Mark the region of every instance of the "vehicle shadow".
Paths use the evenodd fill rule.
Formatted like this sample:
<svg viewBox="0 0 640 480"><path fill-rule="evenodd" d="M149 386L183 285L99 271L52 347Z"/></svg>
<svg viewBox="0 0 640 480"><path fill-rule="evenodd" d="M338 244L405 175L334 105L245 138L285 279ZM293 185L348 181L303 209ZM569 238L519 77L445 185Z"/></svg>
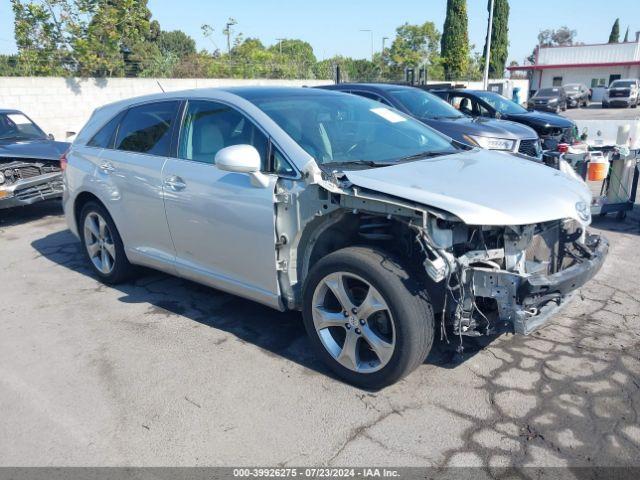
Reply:
<svg viewBox="0 0 640 480"><path fill-rule="evenodd" d="M625 219L623 220L617 218L615 213L612 213L605 216L594 216L590 229L597 229L621 233L640 235L640 209L636 208L628 212Z"/></svg>
<svg viewBox="0 0 640 480"><path fill-rule="evenodd" d="M336 378L313 353L299 312L279 312L260 304L183 279L151 270L141 269L139 276L130 282L105 288L114 288L122 294L119 301L132 304L150 304L148 314L179 315L206 326L229 333L241 341L253 344L269 354L280 356L296 363L314 372ZM96 279L81 249L81 245L69 230L63 230L34 241L31 245L42 256L77 273ZM466 338L464 355L457 354L456 347L459 343L459 338L450 338L450 343L440 342L438 329L434 346L425 363L445 368L453 368L474 355L482 349L480 341L469 342Z"/></svg>
<svg viewBox="0 0 640 480"><path fill-rule="evenodd" d="M52 199L29 205L0 210L0 228L19 225L48 216L53 216L62 215L63 211L60 199Z"/></svg>

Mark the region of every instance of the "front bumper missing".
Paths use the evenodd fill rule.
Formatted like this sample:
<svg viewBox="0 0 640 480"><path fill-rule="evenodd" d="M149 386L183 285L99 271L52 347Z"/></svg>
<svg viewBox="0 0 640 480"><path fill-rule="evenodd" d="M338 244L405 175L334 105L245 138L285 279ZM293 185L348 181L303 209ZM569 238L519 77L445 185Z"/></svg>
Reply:
<svg viewBox="0 0 640 480"><path fill-rule="evenodd" d="M60 198L63 192L63 182L61 172L56 172L22 180L8 186L0 187L0 209L22 206L31 204L49 199Z"/></svg>
<svg viewBox="0 0 640 480"><path fill-rule="evenodd" d="M588 235L584 246L590 256L569 267L554 274L528 274L523 275L500 270L493 270L486 268L470 268L472 275L472 287L474 296L495 299L498 309L498 322L512 324L514 332L527 335L546 323L549 318L557 313L569 303L572 298L572 293L592 278L600 269L608 252L609 244L604 237Z"/></svg>

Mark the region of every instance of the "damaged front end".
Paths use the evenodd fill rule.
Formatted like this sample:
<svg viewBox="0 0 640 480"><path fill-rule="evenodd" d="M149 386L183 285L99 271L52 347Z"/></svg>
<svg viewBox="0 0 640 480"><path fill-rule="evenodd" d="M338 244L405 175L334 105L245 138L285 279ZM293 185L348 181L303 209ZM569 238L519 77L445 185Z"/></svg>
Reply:
<svg viewBox="0 0 640 480"><path fill-rule="evenodd" d="M450 222L431 217L419 237L426 255L425 268L428 275L435 283L443 285L444 299L442 310L442 322L452 325L455 335L479 336L508 331L527 335L539 327L570 300L572 292L583 285L598 272L608 252L608 242L602 237L586 233L582 224L572 219L558 220L531 225L498 227L492 226L469 226L461 222Z"/></svg>
<svg viewBox="0 0 640 480"><path fill-rule="evenodd" d="M0 158L0 209L26 205L49 199L62 197L63 189L62 173L59 161L39 159L5 158Z"/></svg>

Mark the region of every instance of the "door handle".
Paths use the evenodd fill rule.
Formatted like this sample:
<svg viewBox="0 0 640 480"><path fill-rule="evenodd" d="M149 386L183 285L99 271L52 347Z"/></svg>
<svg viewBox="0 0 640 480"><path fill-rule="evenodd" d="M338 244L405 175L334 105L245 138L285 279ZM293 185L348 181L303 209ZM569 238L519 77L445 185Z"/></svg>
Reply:
<svg viewBox="0 0 640 480"><path fill-rule="evenodd" d="M183 179L178 176L173 175L169 177L167 177L164 181L164 185L170 188L175 191L180 191L185 189L186 188L186 184L183 180Z"/></svg>
<svg viewBox="0 0 640 480"><path fill-rule="evenodd" d="M115 169L115 168L111 162L104 162L98 166L103 173L110 173L116 170Z"/></svg>

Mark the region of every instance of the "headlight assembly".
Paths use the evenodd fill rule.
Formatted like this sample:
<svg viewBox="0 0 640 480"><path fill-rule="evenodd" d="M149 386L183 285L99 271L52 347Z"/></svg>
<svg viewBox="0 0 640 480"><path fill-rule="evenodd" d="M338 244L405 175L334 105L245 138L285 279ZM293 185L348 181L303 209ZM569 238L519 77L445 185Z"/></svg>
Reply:
<svg viewBox="0 0 640 480"><path fill-rule="evenodd" d="M511 151L514 149L516 141L514 140L500 138L494 137L486 137L478 136L466 135L464 136L476 145L484 149L495 150L502 150Z"/></svg>

